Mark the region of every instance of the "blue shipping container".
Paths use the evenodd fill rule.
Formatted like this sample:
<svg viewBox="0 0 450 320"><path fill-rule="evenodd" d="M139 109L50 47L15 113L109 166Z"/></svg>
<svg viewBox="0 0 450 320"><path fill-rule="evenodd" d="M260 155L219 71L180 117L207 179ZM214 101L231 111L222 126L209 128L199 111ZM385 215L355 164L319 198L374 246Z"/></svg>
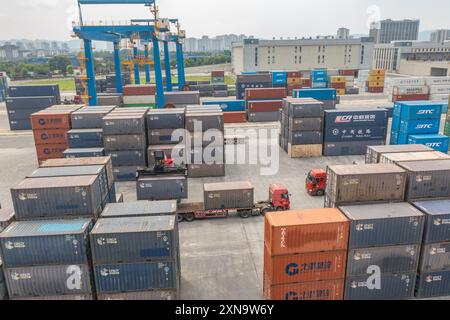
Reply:
<svg viewBox="0 0 450 320"><path fill-rule="evenodd" d="M88 264L88 234L92 226L90 219L75 219L73 220L57 220L35 221L15 222L5 229L0 236L1 250L4 266L7 268L29 266L59 264Z"/></svg>
<svg viewBox="0 0 450 320"><path fill-rule="evenodd" d="M246 107L245 100L217 100L215 101L204 101L203 100L202 105L219 105L225 113L226 112L241 112L246 111Z"/></svg>
<svg viewBox="0 0 450 320"><path fill-rule="evenodd" d="M450 241L450 200L429 200L425 201L419 201L411 203L420 210L426 214L426 220L424 236L423 241L425 243L437 243Z"/></svg>
<svg viewBox="0 0 450 320"><path fill-rule="evenodd" d="M272 74L272 81L273 85L283 85L287 84L287 72L281 71L273 71Z"/></svg>
<svg viewBox="0 0 450 320"><path fill-rule="evenodd" d="M145 150L126 150L124 151L107 151L107 155L112 157L112 162L113 166L146 166L146 154Z"/></svg>
<svg viewBox="0 0 450 320"><path fill-rule="evenodd" d="M325 88L321 89L317 89L303 89L293 90L293 97L296 98L312 98L320 101L325 100L336 100L337 96L336 93L336 89Z"/></svg>
<svg viewBox="0 0 450 320"><path fill-rule="evenodd" d="M430 134L432 135L412 135L408 137L408 144L422 144L431 148L435 150L435 151L439 151L444 153L448 153L449 149L449 145L450 137L443 135L436 135Z"/></svg>
<svg viewBox="0 0 450 320"><path fill-rule="evenodd" d="M361 110L325 110L325 127L344 127L367 126L372 126L387 127L388 123L388 111L385 109L365 109Z"/></svg>
<svg viewBox="0 0 450 320"><path fill-rule="evenodd" d="M450 271L438 271L436 272L424 273L420 274L417 285L416 294L416 298L427 298L443 296L448 296L450 292Z"/></svg>
<svg viewBox="0 0 450 320"><path fill-rule="evenodd" d="M400 129L399 131L408 135L419 134L435 134L439 133L440 125L440 119L424 119L422 120L402 120L400 124Z"/></svg>
<svg viewBox="0 0 450 320"><path fill-rule="evenodd" d="M67 149L67 150L63 152L65 158L77 158L96 157L102 157L105 155L104 150L103 148L75 148L73 149Z"/></svg>
<svg viewBox="0 0 450 320"><path fill-rule="evenodd" d="M440 119L442 111L443 103L438 103L427 101L415 101L411 102L399 102L395 104L394 109L394 116L399 117L403 120L409 120L432 119Z"/></svg>

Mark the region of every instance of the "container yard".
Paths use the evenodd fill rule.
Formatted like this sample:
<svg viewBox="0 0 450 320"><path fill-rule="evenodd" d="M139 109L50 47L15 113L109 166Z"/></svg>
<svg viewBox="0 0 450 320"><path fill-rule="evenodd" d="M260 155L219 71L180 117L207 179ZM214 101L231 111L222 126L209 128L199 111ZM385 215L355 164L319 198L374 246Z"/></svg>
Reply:
<svg viewBox="0 0 450 320"><path fill-rule="evenodd" d="M267 303L284 300L323 301L450 300L450 75L408 76L365 61L376 45L371 37L262 40L251 37L231 46L232 68L218 69L214 64L195 81L186 66L202 56L188 50L188 37L181 19L165 18L154 0L132 1L72 0L79 8L79 20L71 25L71 36L83 45L77 55L80 66L71 77L75 90L63 91L58 84L31 84L11 80L0 69L0 304L9 300L162 301L228 300ZM146 18L120 22L84 22L85 8L94 5L147 6ZM311 45L295 46L295 59L280 69L277 53L300 41L314 42L314 64L304 65ZM94 45L103 42L111 46L112 74L102 72ZM330 50L337 56L344 45L345 65L324 58ZM352 49L359 62L351 62ZM278 40L282 45L263 47ZM323 44L330 40L337 48Z"/></svg>

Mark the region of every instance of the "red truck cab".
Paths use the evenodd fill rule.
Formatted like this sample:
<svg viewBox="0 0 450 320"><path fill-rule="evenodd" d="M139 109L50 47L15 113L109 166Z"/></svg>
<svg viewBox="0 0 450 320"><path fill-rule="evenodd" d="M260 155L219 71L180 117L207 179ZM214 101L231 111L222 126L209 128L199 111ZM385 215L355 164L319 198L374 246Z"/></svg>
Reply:
<svg viewBox="0 0 450 320"><path fill-rule="evenodd" d="M288 190L284 185L280 184L271 184L269 190L269 201L274 208L278 211L283 211L290 210L290 195Z"/></svg>
<svg viewBox="0 0 450 320"><path fill-rule="evenodd" d="M306 184L305 184L308 194L312 196L322 196L325 194L327 179L327 174L324 170L320 169L314 169L309 172L309 173L306 179Z"/></svg>

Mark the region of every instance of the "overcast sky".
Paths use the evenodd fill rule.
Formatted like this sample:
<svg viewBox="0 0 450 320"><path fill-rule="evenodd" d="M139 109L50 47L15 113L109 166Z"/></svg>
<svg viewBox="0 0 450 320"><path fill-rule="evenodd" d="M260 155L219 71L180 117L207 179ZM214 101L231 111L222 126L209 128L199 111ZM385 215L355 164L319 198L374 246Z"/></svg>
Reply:
<svg viewBox="0 0 450 320"><path fill-rule="evenodd" d="M224 1L214 0L158 0L161 17L179 18L189 37L212 36L230 33L252 35L265 38L280 37L296 37L335 34L338 27L349 27L352 34L368 33L368 23L376 18L387 19L419 18L421 22L420 30L431 30L441 28L450 28L450 0L285 0L228 0ZM16 38L70 40L71 21L78 20L77 0L0 0L0 39L5 40ZM139 5L124 6L101 6L84 6L85 20L114 20L149 17L149 10Z"/></svg>

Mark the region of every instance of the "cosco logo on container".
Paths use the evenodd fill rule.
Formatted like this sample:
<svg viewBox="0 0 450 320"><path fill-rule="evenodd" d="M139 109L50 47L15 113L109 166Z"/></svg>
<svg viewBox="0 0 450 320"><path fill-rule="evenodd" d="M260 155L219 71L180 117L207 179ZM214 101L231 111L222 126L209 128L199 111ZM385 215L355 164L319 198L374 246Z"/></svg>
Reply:
<svg viewBox="0 0 450 320"><path fill-rule="evenodd" d="M45 119L40 118L38 121L39 124L41 125L45 125L46 122Z"/></svg>

